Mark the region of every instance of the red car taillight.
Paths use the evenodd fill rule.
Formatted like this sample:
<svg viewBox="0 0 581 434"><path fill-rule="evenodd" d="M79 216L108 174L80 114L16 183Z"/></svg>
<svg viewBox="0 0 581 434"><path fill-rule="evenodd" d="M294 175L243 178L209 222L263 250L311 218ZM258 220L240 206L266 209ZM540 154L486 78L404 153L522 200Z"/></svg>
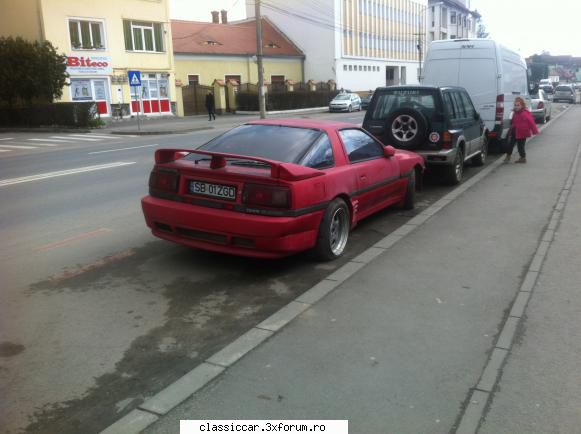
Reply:
<svg viewBox="0 0 581 434"><path fill-rule="evenodd" d="M537 106L538 109L540 109L544 108L544 103L541 101L540 101Z"/></svg>
<svg viewBox="0 0 581 434"><path fill-rule="evenodd" d="M288 187L253 184L246 184L243 191L242 200L244 204L252 206L279 208L290 208L291 204L291 197L290 190Z"/></svg>
<svg viewBox="0 0 581 434"><path fill-rule="evenodd" d="M178 187L179 175L177 171L169 169L156 169L151 172L149 180L149 185L150 189L161 191L176 192Z"/></svg>
<svg viewBox="0 0 581 434"><path fill-rule="evenodd" d="M504 95L497 95L496 102L495 122L496 121L502 121L504 116Z"/></svg>

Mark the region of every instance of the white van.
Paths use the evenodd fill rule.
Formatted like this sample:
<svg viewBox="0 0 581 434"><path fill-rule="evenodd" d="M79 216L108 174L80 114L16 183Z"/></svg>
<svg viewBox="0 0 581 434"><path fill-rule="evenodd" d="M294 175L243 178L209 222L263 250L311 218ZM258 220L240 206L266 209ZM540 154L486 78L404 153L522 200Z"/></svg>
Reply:
<svg viewBox="0 0 581 434"><path fill-rule="evenodd" d="M527 67L525 61L519 54L504 47L493 40L487 39L456 39L435 41L430 44L427 53L424 68L423 84L435 86L460 86L465 88L471 97L475 107L484 122L490 142L500 141L505 138L508 133L514 100L517 95L523 97L530 108L530 97L528 91Z"/></svg>

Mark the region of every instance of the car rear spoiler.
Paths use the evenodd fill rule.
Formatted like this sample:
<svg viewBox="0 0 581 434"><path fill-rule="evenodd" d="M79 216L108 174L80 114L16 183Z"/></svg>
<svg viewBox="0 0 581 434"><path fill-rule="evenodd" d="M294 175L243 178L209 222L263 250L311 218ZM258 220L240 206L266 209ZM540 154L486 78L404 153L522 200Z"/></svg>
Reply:
<svg viewBox="0 0 581 434"><path fill-rule="evenodd" d="M219 169L226 166L228 158L248 160L255 161L269 165L271 169L271 177L277 179L292 181L296 181L324 175L323 171L291 163L280 162L263 158L240 155L188 149L158 149L155 153L155 160L156 164L163 164L175 161L180 159L191 153L205 155L211 157L210 166L211 169Z"/></svg>

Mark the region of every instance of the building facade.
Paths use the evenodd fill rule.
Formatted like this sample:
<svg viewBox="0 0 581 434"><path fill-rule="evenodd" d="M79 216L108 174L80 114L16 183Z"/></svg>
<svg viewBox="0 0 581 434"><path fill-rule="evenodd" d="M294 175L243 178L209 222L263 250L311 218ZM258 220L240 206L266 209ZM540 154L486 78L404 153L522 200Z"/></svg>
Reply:
<svg viewBox="0 0 581 434"><path fill-rule="evenodd" d="M256 84L258 80L258 72L256 60L256 24L254 19L228 22L226 11L222 11L222 23L218 22L217 16L215 11L213 23L172 20L173 50L174 50L176 78L181 85L210 85L216 80L228 81L233 80L239 83L249 83ZM304 80L303 72L305 56L286 35L282 34L268 19L264 18L261 23L263 40L263 58L264 78L266 82L283 83L289 80L299 82Z"/></svg>
<svg viewBox="0 0 581 434"><path fill-rule="evenodd" d="M101 116L108 116L121 108L125 114L139 113L152 116L170 114L175 104L175 79L168 5L168 0L102 0L98 2L61 0L19 0L5 10L0 18L0 36L20 36L28 40L48 40L56 47L57 51L66 54L68 61L67 71L70 76L60 101L95 101ZM141 71L141 88L129 87L128 75L129 70Z"/></svg>
<svg viewBox="0 0 581 434"><path fill-rule="evenodd" d="M445 0L443 1L429 0L428 27L428 43L435 40L452 39L476 38L476 31L477 21L480 16L477 11L470 11L470 0Z"/></svg>
<svg viewBox="0 0 581 434"><path fill-rule="evenodd" d="M338 87L355 91L366 91L379 86L418 83L420 52L419 47L425 50L425 36L426 22L424 18L428 5L427 0L318 0L314 2L307 0L294 1L292 11L287 8L285 0L269 0L267 4L262 3L261 14L267 17L297 44L305 54L305 78L317 81L335 80ZM246 11L248 16L254 16L254 2L247 0Z"/></svg>

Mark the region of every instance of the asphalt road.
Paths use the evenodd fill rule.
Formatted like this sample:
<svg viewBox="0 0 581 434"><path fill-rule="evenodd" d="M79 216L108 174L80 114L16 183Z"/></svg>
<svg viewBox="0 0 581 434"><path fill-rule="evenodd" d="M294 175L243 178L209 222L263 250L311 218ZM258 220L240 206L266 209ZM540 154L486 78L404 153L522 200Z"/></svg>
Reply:
<svg viewBox="0 0 581 434"><path fill-rule="evenodd" d="M0 134L0 185L0 265L2 304L0 308L0 397L0 432L85 433L98 432L287 303L445 194L450 188L429 177L418 199L417 211L386 210L362 223L352 234L346 256L335 263L316 264L307 253L276 261L251 260L193 250L153 238L144 224L139 199L145 195L155 147L197 146L230 127L173 136L113 137L99 134L72 136L67 134L29 133ZM323 114L309 116L361 122L363 114ZM468 166L465 175L471 177L480 169ZM22 178L43 174L43 179L27 180ZM555 104L553 116L564 106ZM74 169L76 173L57 176Z"/></svg>

